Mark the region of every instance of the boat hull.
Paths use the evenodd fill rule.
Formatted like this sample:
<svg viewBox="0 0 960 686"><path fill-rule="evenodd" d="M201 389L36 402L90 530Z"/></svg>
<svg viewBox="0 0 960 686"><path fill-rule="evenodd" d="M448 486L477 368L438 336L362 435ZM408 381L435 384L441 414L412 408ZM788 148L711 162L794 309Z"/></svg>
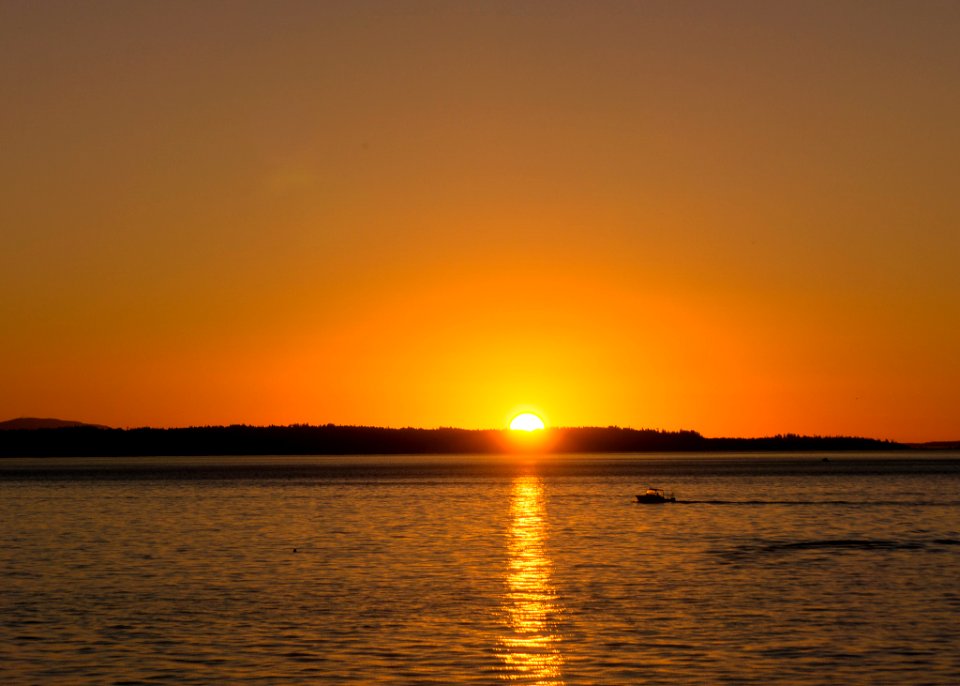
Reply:
<svg viewBox="0 0 960 686"><path fill-rule="evenodd" d="M675 497L668 498L660 496L650 495L637 495L636 498L638 503L647 504L659 504L675 502Z"/></svg>

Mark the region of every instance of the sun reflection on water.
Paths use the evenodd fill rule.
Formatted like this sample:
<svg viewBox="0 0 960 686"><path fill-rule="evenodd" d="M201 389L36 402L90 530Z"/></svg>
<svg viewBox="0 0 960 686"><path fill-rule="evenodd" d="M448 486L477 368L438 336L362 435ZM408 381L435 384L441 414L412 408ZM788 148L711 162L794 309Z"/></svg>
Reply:
<svg viewBox="0 0 960 686"><path fill-rule="evenodd" d="M551 583L551 562L545 551L545 513L542 484L538 476L524 475L514 480L511 507L511 524L508 533L508 567L506 575L506 591L501 602L509 629L501 639L499 652L506 668L503 674L505 680L546 685L563 684L562 670L563 660L560 650L560 638L556 630L556 622L561 610Z"/></svg>

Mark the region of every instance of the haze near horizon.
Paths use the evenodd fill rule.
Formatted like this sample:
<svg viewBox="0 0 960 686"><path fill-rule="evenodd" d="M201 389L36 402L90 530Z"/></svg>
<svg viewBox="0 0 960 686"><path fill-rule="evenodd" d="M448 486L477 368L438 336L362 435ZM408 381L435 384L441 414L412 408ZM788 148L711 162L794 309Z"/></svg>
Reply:
<svg viewBox="0 0 960 686"><path fill-rule="evenodd" d="M118 426L325 423L397 426L499 428L520 412L533 411L553 426L614 425L700 431L707 436L856 435L904 441L955 440L960 400L960 197L955 191L955 160L960 158L960 5L930 3L597 2L447 4L411 2L3 3L0 7L0 85L7 96L0 112L0 217L4 248L0 253L0 417L53 416Z"/></svg>

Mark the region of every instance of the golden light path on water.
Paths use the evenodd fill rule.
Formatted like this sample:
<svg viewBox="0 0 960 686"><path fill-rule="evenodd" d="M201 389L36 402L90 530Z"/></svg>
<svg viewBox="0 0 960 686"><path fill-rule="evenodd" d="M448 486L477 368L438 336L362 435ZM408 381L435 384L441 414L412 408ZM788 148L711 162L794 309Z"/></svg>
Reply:
<svg viewBox="0 0 960 686"><path fill-rule="evenodd" d="M551 584L551 562L545 551L545 513L542 484L538 476L527 475L517 477L513 485L510 528L508 534L508 567L505 581L507 589L503 599L503 607L509 631L501 638L499 654L505 665L504 679L544 685L563 684L563 659L560 647L560 637L556 631L556 620L562 611Z"/></svg>

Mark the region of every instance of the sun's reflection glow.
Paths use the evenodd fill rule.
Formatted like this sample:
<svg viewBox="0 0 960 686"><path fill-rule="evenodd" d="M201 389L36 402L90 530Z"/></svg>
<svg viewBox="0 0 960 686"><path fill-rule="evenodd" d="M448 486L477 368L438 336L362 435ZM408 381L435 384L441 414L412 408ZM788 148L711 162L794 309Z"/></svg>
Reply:
<svg viewBox="0 0 960 686"><path fill-rule="evenodd" d="M551 583L551 562L545 551L545 513L542 484L538 476L519 476L514 482L511 507L511 524L508 534L508 556L509 564L506 574L506 590L502 602L508 630L500 640L500 656L506 668L503 674L504 679L544 685L563 684L562 671L563 660L556 625L561 610Z"/></svg>

